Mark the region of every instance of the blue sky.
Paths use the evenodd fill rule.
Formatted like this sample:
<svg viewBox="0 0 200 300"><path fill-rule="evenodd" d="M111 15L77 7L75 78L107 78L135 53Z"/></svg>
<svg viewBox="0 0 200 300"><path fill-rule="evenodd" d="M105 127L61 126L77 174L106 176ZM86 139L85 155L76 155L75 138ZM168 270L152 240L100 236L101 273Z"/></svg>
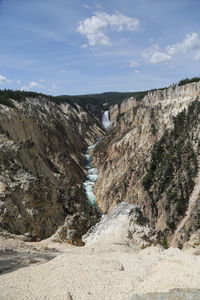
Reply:
<svg viewBox="0 0 200 300"><path fill-rule="evenodd" d="M186 77L200 76L200 0L95 0L0 0L0 34L1 38L0 53L0 89L7 88L29 90L55 95L64 94L76 94L97 93L109 91L136 91L167 86Z"/></svg>

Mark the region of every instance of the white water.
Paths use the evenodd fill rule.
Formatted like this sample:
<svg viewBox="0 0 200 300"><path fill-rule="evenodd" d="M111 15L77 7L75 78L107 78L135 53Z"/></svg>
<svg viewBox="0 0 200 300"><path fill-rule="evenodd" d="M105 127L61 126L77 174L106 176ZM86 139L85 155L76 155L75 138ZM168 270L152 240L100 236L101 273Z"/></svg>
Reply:
<svg viewBox="0 0 200 300"><path fill-rule="evenodd" d="M93 191L94 185L98 177L98 170L92 166L92 158L91 153L94 148L95 148L96 144L95 145L89 146L86 151L85 155L86 163L86 168L88 172L88 174L84 183L83 184L86 191L86 195L88 200L91 205L95 206L97 205L96 201L96 197Z"/></svg>
<svg viewBox="0 0 200 300"><path fill-rule="evenodd" d="M94 148L95 148L96 144L93 145L88 147L85 154L86 166L86 168L88 172L85 182L83 183L86 193L87 198L90 204L94 206L97 206L96 197L93 191L94 187L94 185L98 177L98 170L92 166L92 158L91 153ZM106 128L107 129L111 124L110 120L109 119L109 111L105 111L102 118L102 123L105 129Z"/></svg>
<svg viewBox="0 0 200 300"><path fill-rule="evenodd" d="M102 123L104 127L105 129L106 127L106 129L110 127L111 123L111 122L109 118L109 111L105 111L102 118Z"/></svg>

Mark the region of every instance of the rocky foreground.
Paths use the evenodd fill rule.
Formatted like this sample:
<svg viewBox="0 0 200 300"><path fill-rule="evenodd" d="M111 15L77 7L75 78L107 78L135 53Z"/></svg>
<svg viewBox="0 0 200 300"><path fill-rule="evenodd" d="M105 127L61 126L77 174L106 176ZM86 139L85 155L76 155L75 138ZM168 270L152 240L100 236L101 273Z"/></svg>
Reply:
<svg viewBox="0 0 200 300"><path fill-rule="evenodd" d="M165 250L160 246L153 246L155 241L154 236L154 232L149 227L137 206L123 203L111 213L102 219L100 223L93 228L84 238L86 245L83 247L76 247L65 244L56 244L50 239L37 243L30 244L41 251L50 251L55 245L62 247L63 254L45 263L38 262L27 268L22 268L9 273L2 274L0 278L0 285L1 299L38 299L99 300L117 300L128 299L137 300L176 299L197 300L200 295L200 252L196 249L196 254L187 251L171 248ZM168 294L159 294L162 292L167 292L174 289L179 289ZM148 293L157 293L148 295L141 296Z"/></svg>

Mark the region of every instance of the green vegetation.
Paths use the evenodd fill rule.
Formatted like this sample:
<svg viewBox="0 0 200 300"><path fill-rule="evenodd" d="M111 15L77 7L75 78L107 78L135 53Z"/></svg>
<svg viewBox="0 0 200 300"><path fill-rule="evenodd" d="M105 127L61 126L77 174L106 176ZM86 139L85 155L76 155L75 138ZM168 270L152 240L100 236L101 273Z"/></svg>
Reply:
<svg viewBox="0 0 200 300"><path fill-rule="evenodd" d="M125 93L115 92L110 92L99 94L80 95L74 96L70 96L64 95L55 97L61 102L66 100L77 103L78 104L82 106L91 105L89 104L97 105L101 105L103 109L107 109L112 105L116 104L120 104L123 100L127 99L133 96L138 100L140 100L149 92L147 91L143 91L139 92L132 92L128 93L124 92Z"/></svg>
<svg viewBox="0 0 200 300"><path fill-rule="evenodd" d="M188 78L186 78L178 82L178 86L181 86L189 83L198 82L200 81L200 77L194 77L190 79Z"/></svg>
<svg viewBox="0 0 200 300"><path fill-rule="evenodd" d="M164 235L163 240L162 238L161 245L162 245L164 249L168 249L169 247L169 245L167 239L167 235Z"/></svg>
<svg viewBox="0 0 200 300"><path fill-rule="evenodd" d="M119 113L116 118L117 123L120 119L122 117L126 114L124 113Z"/></svg>
<svg viewBox="0 0 200 300"><path fill-rule="evenodd" d="M8 137L10 136L8 131L6 131L0 124L0 134L3 134Z"/></svg>
<svg viewBox="0 0 200 300"><path fill-rule="evenodd" d="M11 99L18 102L22 102L25 101L26 98L43 98L48 99L48 100L57 104L65 103L69 103L70 104L76 108L76 106L71 98L67 96L64 98L61 96L58 97L44 94L35 92L24 91L16 90L4 89L6 90L0 90L0 103L6 106L11 107L15 107Z"/></svg>
<svg viewBox="0 0 200 300"><path fill-rule="evenodd" d="M120 104L124 100L132 96L134 96L137 100L141 100L147 93L148 91L125 93L112 92L99 94L79 95L75 96L63 95L59 96L55 96L47 95L40 93L24 91L6 89L4 90L0 90L0 103L9 107L15 107L10 99L12 99L18 102L23 102L27 98L45 98L57 104L65 103L69 103L75 108L77 108L75 104L77 104L85 108L91 105L97 105L105 109L106 109L110 106L116 104Z"/></svg>
<svg viewBox="0 0 200 300"><path fill-rule="evenodd" d="M24 101L26 97L34 98L43 97L47 98L47 99L51 100L55 97L48 95L46 95L41 93L31 92L15 90L6 89L4 90L0 90L0 99L12 99L18 102L20 102Z"/></svg>
<svg viewBox="0 0 200 300"><path fill-rule="evenodd" d="M189 106L188 111L184 110L175 117L174 118L174 128L165 132L159 141L154 146L151 155L150 164L147 173L144 177L142 182L144 189L148 192L153 204L156 204L158 200L165 199L166 209L170 211L171 207L175 207L178 215L183 215L190 195L193 189L194 184L193 180L197 173L198 166L197 159L197 155L193 148L192 141L194 137L191 130L198 127L200 115L200 101L194 101ZM173 230L174 226L174 220L168 218L167 222L169 228ZM198 130L194 131L198 133Z"/></svg>
<svg viewBox="0 0 200 300"><path fill-rule="evenodd" d="M41 93L26 91L14 90L6 89L4 90L0 90L0 103L9 107L14 107L14 105L10 99L20 102L24 101L26 97L33 98L45 98L55 103L59 104L64 103L70 103L73 107L77 109L76 104L80 105L84 108L88 108L92 105L98 105L103 109L107 109L111 106L116 104L120 104L126 99L133 97L138 101L142 100L149 91L130 92L109 92L98 94L76 95L72 96L68 95L55 96L47 95ZM189 83L196 82L200 81L200 77L195 77L190 79L187 78L179 81L178 86L180 86ZM153 89L150 91L154 91L158 89ZM177 85L170 85L175 87ZM166 88L159 89L162 90Z"/></svg>
<svg viewBox="0 0 200 300"><path fill-rule="evenodd" d="M95 97L95 95L82 95L78 96L60 95L62 96L58 96L54 97L54 102L58 104L65 103L69 103L75 108L77 108L75 104L77 104L82 107L84 108L88 108L92 105L100 106L103 110L103 106L101 102L100 104Z"/></svg>
<svg viewBox="0 0 200 300"><path fill-rule="evenodd" d="M57 119L53 121L54 126L56 129L56 133L58 133L62 135L64 136L62 137L66 136L66 130L64 125L63 122L62 122L58 119Z"/></svg>
<svg viewBox="0 0 200 300"><path fill-rule="evenodd" d="M5 96L1 96L0 99L0 104L1 104L8 107L14 108L15 107L11 100L6 98Z"/></svg>

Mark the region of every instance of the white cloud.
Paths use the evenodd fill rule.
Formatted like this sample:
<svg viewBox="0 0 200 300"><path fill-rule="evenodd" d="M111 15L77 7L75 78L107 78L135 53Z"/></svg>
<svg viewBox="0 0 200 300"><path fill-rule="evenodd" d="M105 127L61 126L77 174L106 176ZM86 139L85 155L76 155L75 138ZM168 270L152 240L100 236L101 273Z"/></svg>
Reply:
<svg viewBox="0 0 200 300"><path fill-rule="evenodd" d="M12 82L12 80L8 79L6 76L0 75L0 83L1 85L6 84L8 84Z"/></svg>
<svg viewBox="0 0 200 300"><path fill-rule="evenodd" d="M165 62L170 60L177 54L181 53L185 53L191 50L195 50L200 49L200 40L197 33L190 33L192 34L187 34L184 40L180 42L173 45L168 45L164 50L160 49L159 45L153 45L149 48L143 51L142 55L144 59L148 62L153 64L158 63ZM199 56L197 52L197 54L195 59L198 60L200 59L200 53L199 51Z"/></svg>
<svg viewBox="0 0 200 300"><path fill-rule="evenodd" d="M134 61L130 61L129 66L129 67L134 68L140 65L139 64L139 63Z"/></svg>
<svg viewBox="0 0 200 300"><path fill-rule="evenodd" d="M128 17L120 13L115 13L117 14L110 15L104 12L96 12L93 16L80 21L78 26L77 31L87 38L89 46L102 45L106 46L110 46L111 44L110 38L104 33L110 29L112 29L119 32L124 31L136 31L139 29L140 23L138 19Z"/></svg>
<svg viewBox="0 0 200 300"><path fill-rule="evenodd" d="M43 85L42 87L41 83L35 81L31 81L31 82L24 86L19 89L22 90L29 90L33 88L33 89L38 88L43 88Z"/></svg>
<svg viewBox="0 0 200 300"><path fill-rule="evenodd" d="M167 61L171 59L171 56L163 52L161 52L159 45L155 44L157 45L153 45L149 48L144 51L143 51L142 55L145 60L153 64Z"/></svg>
<svg viewBox="0 0 200 300"><path fill-rule="evenodd" d="M197 33L190 33L192 34L187 34L185 39L182 42L174 44L174 45L166 47L166 49L169 55L173 55L172 56L178 53L185 53L189 50L191 49L195 49L200 48L200 40Z"/></svg>
<svg viewBox="0 0 200 300"><path fill-rule="evenodd" d="M150 63L158 63L167 61L171 59L171 56L165 53L157 51L158 52L153 53L150 59Z"/></svg>
<svg viewBox="0 0 200 300"><path fill-rule="evenodd" d="M154 44L156 45L153 45L149 48L143 51L142 55L145 60L152 64L163 62L167 61L171 59L171 56L166 53L162 52L158 44Z"/></svg>

